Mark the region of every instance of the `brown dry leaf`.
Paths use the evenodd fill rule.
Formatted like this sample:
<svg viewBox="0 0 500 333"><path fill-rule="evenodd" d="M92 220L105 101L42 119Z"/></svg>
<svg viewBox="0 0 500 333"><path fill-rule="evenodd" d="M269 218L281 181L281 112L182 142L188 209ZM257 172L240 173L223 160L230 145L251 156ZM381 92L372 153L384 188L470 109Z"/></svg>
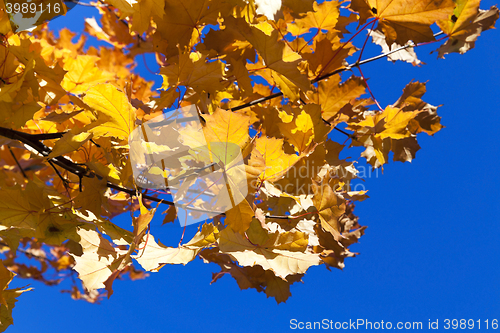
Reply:
<svg viewBox="0 0 500 333"><path fill-rule="evenodd" d="M253 288L260 292L265 292L268 297L275 297L277 303L285 302L291 295L290 290L290 285L296 282L301 282L303 274L291 275L287 276L286 280L278 277L272 272L264 269L259 265L242 267L236 264L229 255L221 253L216 249L207 249L199 254L206 262L213 262L217 264L221 267L221 272L213 274L213 279L211 283L215 282L228 272L234 278L241 289Z"/></svg>
<svg viewBox="0 0 500 333"><path fill-rule="evenodd" d="M14 273L10 271L4 266L3 261L0 260L0 301L3 306L8 307L7 301L6 300L3 295L3 293L15 275Z"/></svg>
<svg viewBox="0 0 500 333"><path fill-rule="evenodd" d="M328 269L331 267L342 269L345 267L344 260L349 257L353 257L357 254L350 251L343 245L341 241L336 240L333 235L328 232L321 230L318 225L315 229L318 237L319 242L319 246L315 247L315 251L321 253L321 257L322 261L326 264Z"/></svg>
<svg viewBox="0 0 500 333"><path fill-rule="evenodd" d="M174 222L177 217L177 213L175 207L173 206L169 206L169 208L161 214L164 214L165 216L163 220L162 225L165 225L163 224Z"/></svg>
<svg viewBox="0 0 500 333"><path fill-rule="evenodd" d="M150 223L153 218L156 211L156 208L149 210L145 207L143 203L142 194L138 197L140 208L140 214L138 218L133 218L134 234L134 244L139 245Z"/></svg>
<svg viewBox="0 0 500 333"><path fill-rule="evenodd" d="M392 140L392 146L391 150L394 152L393 159L395 161L407 162L411 162L415 157L417 151L421 149L415 137L409 137L404 139L396 140Z"/></svg>
<svg viewBox="0 0 500 333"><path fill-rule="evenodd" d="M7 305L2 304L0 307L0 331L5 331L9 326L14 324L12 316L12 312L14 308L17 301L17 297L23 293L27 291L31 291L33 288L24 289L20 288L12 289L3 291L3 296Z"/></svg>
<svg viewBox="0 0 500 333"><path fill-rule="evenodd" d="M424 102L421 98L426 93L426 88L425 83L417 82L411 82L404 88L402 96L392 106L397 107L405 111L411 111L420 110L420 111L415 118L410 120L409 125L409 131L414 134L424 132L432 136L444 127L440 123L441 118L437 114L437 107Z"/></svg>

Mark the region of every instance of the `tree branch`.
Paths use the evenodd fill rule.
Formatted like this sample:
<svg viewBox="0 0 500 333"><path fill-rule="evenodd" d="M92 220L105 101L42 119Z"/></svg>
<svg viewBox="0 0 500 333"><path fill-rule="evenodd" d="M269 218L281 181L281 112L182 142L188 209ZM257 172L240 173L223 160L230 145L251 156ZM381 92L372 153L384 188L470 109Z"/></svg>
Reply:
<svg viewBox="0 0 500 333"><path fill-rule="evenodd" d="M46 157L50 154L52 150L40 141L61 138L66 132L39 134L30 134L6 128L0 127L0 136L19 141L23 143L27 149ZM59 156L47 160L57 165L82 179L83 177L104 179L102 177L91 170L85 168L77 164L63 156ZM345 67L339 69L311 80L311 84L313 84L337 74L353 68L388 56L394 53L410 47L416 47L420 44L407 43L409 44L388 52L362 61L358 61ZM260 98L230 109L232 111L240 110L284 95L282 91L265 97ZM137 195L136 190L123 187L107 181L106 187L132 195ZM170 205L175 205L173 202L155 197L143 194L142 198L155 202ZM189 206L184 206L183 208L195 211L210 213L218 213ZM289 219L294 217L277 216L269 215L265 218ZM352 138L352 135L336 127L334 129ZM438 36L444 33L439 31L433 36ZM218 215L225 215L225 212ZM79 2L77 0L71 2ZM24 171L21 169L24 176Z"/></svg>
<svg viewBox="0 0 500 333"><path fill-rule="evenodd" d="M0 135L10 139L21 141L23 143L32 150L47 158L51 151L51 149L34 138L38 137L40 135L26 133L6 128L0 127ZM63 156L58 156L47 160L76 175L81 179L82 177L104 179L102 177L91 170L85 168L77 164ZM136 190L123 187L107 181L106 187L132 195L137 195ZM143 198L149 200L159 203L170 205L175 205L174 202L147 195L142 195ZM219 213L185 205L178 204L175 206L195 211L209 213Z"/></svg>

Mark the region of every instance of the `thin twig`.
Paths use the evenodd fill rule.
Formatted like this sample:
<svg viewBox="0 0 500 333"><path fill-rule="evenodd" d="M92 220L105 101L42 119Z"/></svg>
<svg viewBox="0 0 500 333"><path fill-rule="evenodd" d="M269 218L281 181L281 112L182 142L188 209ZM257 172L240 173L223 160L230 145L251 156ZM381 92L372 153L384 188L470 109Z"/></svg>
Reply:
<svg viewBox="0 0 500 333"><path fill-rule="evenodd" d="M391 51L357 62L347 65L346 67L340 68L330 73L328 73L311 80L311 84L313 84L326 79L332 76L359 66L372 62L381 58L384 58L392 54L411 47L416 47L421 46L418 44L408 43L407 45L403 46ZM245 104L240 105L230 109L231 111L235 111L243 109L275 98L283 96L283 92L278 92L265 97L260 98L252 101ZM442 31L435 34L434 33L434 37L444 34Z"/></svg>
<svg viewBox="0 0 500 333"><path fill-rule="evenodd" d="M282 92L278 92L265 97L260 98L242 105L231 108L230 111L235 111L249 107L266 101L272 99L282 96L283 96L283 93Z"/></svg>
<svg viewBox="0 0 500 333"><path fill-rule="evenodd" d="M48 160L48 162L52 167L55 171L58 176L61 180L67 192L67 193L69 197L69 181L63 177L57 169L55 165L53 164L51 160Z"/></svg>
<svg viewBox="0 0 500 333"><path fill-rule="evenodd" d="M28 178L24 170L21 166L18 160L12 150L10 146L7 146L9 151L11 155L15 161L23 176L26 180Z"/></svg>
<svg viewBox="0 0 500 333"><path fill-rule="evenodd" d="M353 139L353 140L357 139L352 135L354 134L348 134L350 133L346 132L343 130L337 127L334 127L334 129L347 136Z"/></svg>
<svg viewBox="0 0 500 333"><path fill-rule="evenodd" d="M379 110L383 112L383 109L374 95L360 67L358 65L358 69L365 84L369 93L371 96L373 100L379 109ZM358 63L361 59L362 55L370 36L376 21L374 21L370 29L368 29L369 32L365 40L362 48L361 49L360 54L357 61Z"/></svg>
<svg viewBox="0 0 500 333"><path fill-rule="evenodd" d="M374 25L378 20L378 18L375 18L375 19L367 23L360 28L347 42L343 43L341 47L335 52L333 56L327 63L320 71L317 76L318 77L320 77L323 72L328 66L343 49L360 33L370 24Z"/></svg>
<svg viewBox="0 0 500 333"><path fill-rule="evenodd" d="M98 144L92 139L90 139L90 143L91 141L97 148L101 148L102 147Z"/></svg>

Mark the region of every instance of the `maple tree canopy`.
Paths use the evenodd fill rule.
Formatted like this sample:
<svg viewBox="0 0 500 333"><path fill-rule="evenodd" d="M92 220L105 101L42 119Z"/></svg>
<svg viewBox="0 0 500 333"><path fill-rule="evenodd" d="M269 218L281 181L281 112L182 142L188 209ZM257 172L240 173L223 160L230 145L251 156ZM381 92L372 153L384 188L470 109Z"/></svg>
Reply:
<svg viewBox="0 0 500 333"><path fill-rule="evenodd" d="M394 105L381 106L367 85L361 66L376 59L363 57L364 45L353 46L354 37L363 32L381 47L387 58L419 65L414 48L436 42L438 58L452 52L464 53L473 48L480 33L494 27L499 9L479 10L479 0L363 0L314 2L310 0L138 0L104 0L94 3L101 19L85 18L85 33L74 40L75 34L64 28L56 37L45 22L71 9L67 2L34 0L33 4L59 6L62 12L19 13L23 1L0 1L0 247L4 257L0 264L0 329L12 324L12 310L19 295L31 289L7 289L14 276L57 285L52 273L75 269L81 282L70 290L72 298L96 302L102 294L112 295L113 280L124 275L136 280L169 264L186 264L197 257L220 266L212 281L230 274L242 289L253 288L282 303L291 295L289 289L314 265L343 269L345 259L357 255L348 249L365 233L353 212L354 202L367 199L366 191L352 191L350 184L359 177L355 162L339 158L342 149L364 147L361 155L374 168L382 167L390 160L408 162L416 157L418 133L434 134L442 128L436 107L423 101L425 83L410 82ZM179 228L179 244L162 245L150 223L155 217L165 223L201 222L193 239L184 240L183 228ZM135 72L136 60L153 52L164 84L158 89ZM130 212L130 228L119 227L114 221L118 215ZM350 147L332 140L329 132L342 131ZM106 46L88 46L86 35L103 42ZM169 112L190 112L172 121ZM342 81L340 72L360 72ZM26 257L39 261L35 266Z"/></svg>

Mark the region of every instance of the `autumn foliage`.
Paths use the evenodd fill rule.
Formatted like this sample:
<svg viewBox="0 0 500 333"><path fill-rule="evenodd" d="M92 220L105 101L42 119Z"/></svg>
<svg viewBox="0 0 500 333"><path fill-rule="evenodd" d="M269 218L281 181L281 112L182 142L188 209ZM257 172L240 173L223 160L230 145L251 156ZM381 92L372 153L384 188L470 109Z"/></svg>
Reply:
<svg viewBox="0 0 500 333"><path fill-rule="evenodd" d="M29 289L6 289L13 277L33 279L52 285L61 281L50 277L56 272L76 271L82 285L73 285L71 297L96 302L102 293L112 294L113 281L118 277L143 278L169 264L186 264L198 257L221 267L213 276L213 281L230 274L242 289L253 288L283 303L291 294L289 289L312 266L323 265L343 269L345 259L357 255L348 249L365 231L354 214L354 202L367 199L366 191L353 191L349 184L359 176L355 160L341 159L341 151L352 147L364 147L361 155L374 168L382 168L389 160L410 162L420 148L417 142L418 133L433 135L442 128L436 107L422 100L426 84L411 81L392 105L380 105L370 90L361 67L372 60L362 56L365 46L351 44L357 35L381 45L386 57L419 65L414 49L423 44L435 43L438 58L452 52L464 53L472 48L482 31L493 28L499 9L479 10L479 0L364 0L315 2L307 0L258 1L246 0L108 0L94 3L102 17L85 19L85 35L78 36L67 30L60 30L57 38L45 23L30 31L18 31L11 23L4 1L0 0L0 31L2 38L0 53L0 245L4 260L0 264L0 326L3 330L12 323L11 313L18 296ZM240 149L244 164L242 172L247 191L241 202L203 222L193 239L183 240L183 228L179 228L179 244L162 245L149 222L162 218L164 223L182 223L169 198L169 189L152 190L141 187L132 170L130 133L170 110L194 105L203 131L184 134L189 137L204 134L212 164L227 175L231 167L228 144ZM148 53L154 53L164 82L159 90L136 73L135 66ZM211 211L212 201L194 200L182 208L184 215ZM202 161L193 156L181 160L181 175L196 175ZM114 224L117 215L131 216L129 229ZM328 134L334 130L343 133L346 142L334 142ZM86 46L87 36L106 42L107 46ZM204 190L216 200L222 188L210 186ZM227 149L215 152L216 143ZM185 139L182 144L194 150Z"/></svg>

